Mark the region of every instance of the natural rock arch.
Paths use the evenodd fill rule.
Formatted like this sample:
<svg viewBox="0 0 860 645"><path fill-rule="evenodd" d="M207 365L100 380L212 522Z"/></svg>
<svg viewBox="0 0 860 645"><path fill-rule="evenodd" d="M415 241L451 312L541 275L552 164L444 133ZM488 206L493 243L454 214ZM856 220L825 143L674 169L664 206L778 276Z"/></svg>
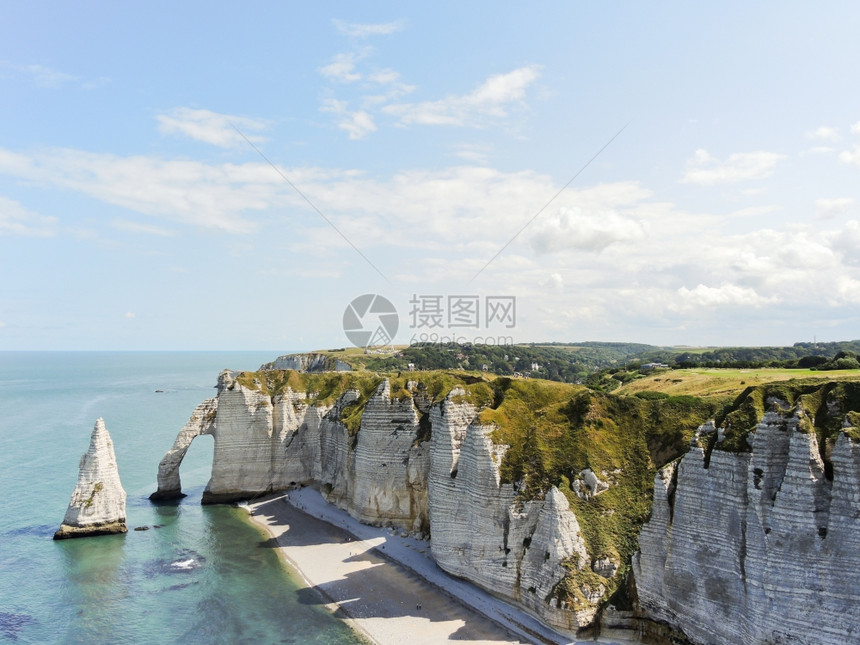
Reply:
<svg viewBox="0 0 860 645"><path fill-rule="evenodd" d="M214 430L217 411L217 398L210 398L196 407L189 420L178 434L173 445L160 462L158 472L158 489L149 498L154 501L180 498L186 496L182 492L179 468L192 441L200 435L212 435Z"/></svg>

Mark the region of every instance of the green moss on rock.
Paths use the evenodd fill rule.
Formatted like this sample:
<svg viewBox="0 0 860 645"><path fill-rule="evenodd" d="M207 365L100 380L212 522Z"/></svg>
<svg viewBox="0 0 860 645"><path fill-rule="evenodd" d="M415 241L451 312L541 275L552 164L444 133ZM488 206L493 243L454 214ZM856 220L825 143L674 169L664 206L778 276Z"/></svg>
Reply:
<svg viewBox="0 0 860 645"><path fill-rule="evenodd" d="M800 432L815 433L820 445L824 446L826 442L834 440L842 429L845 419L854 411L860 410L860 381L854 380L823 381L819 380L793 380L788 382L773 383L749 388L741 394L716 422L724 428L725 439L713 447L718 450L733 452L746 452L750 450L749 437L768 410L776 408L791 415L801 409L799 428Z"/></svg>
<svg viewBox="0 0 860 645"><path fill-rule="evenodd" d="M613 579L605 579L587 567L583 571L569 565L569 573L549 595L577 609L591 605L586 596L603 586L605 598L613 594L625 580L641 526L650 516L655 470L686 453L697 427L712 418L723 429L724 439L716 444L716 435L710 436L708 448L742 453L750 450L748 438L769 408L776 406L789 413L802 406L801 431L816 433L823 448L843 431L855 441L860 441L860 379L824 382L795 380L750 387L733 400L719 397L668 396L653 391L634 396L618 395L569 384L534 379L524 380L458 371L376 373L364 370L355 372L301 373L290 371L241 372L235 378L242 385L273 397L288 390L308 393L308 404L332 406L348 389L358 392L357 399L342 409L340 419L356 442L365 406L385 378L389 379L392 398L403 401L414 398L419 412L419 442L430 439L429 406L446 398L456 387L462 391L452 397L453 402L474 404L480 423L493 426L492 441L509 446L500 466L501 482L513 484L520 500L541 499L552 486L557 486L568 499L580 525L590 559L610 558L621 564ZM573 488L587 467L610 487L596 496L578 496Z"/></svg>
<svg viewBox="0 0 860 645"><path fill-rule="evenodd" d="M685 453L695 429L718 412L724 402L693 397L630 397L592 391L584 387L536 380L497 379L491 383L496 393L493 406L482 411L479 417L481 423L494 425L493 441L510 446L501 465L501 480L515 486L521 499L541 498L551 486L557 486L567 497L576 516L591 559L610 558L622 565L610 581L587 569L581 571L573 568L552 594L576 607L587 602L581 588L603 584L606 594L612 594L624 579L632 555L638 547L637 538L639 530L650 514L654 475L657 468ZM610 484L609 490L586 500L575 494L571 484L589 467L600 479Z"/></svg>

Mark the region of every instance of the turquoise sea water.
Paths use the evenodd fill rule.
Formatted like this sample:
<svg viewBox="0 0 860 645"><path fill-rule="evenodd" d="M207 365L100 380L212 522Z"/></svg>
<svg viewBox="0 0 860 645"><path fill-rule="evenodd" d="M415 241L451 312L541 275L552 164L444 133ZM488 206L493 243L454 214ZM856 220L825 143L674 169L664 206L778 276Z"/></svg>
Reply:
<svg viewBox="0 0 860 645"><path fill-rule="evenodd" d="M0 643L269 643L356 644L362 641L339 620L302 594L272 549L264 547L266 537L246 521L243 510L227 506L202 507L199 502L211 465L212 438L200 437L193 444L180 472L187 497L180 504L155 506L146 498L155 489L157 464L198 403L212 395L220 369L253 369L275 357L272 353L218 352L0 352L0 637ZM62 519L77 478L78 459L86 451L94 422L102 416L113 439L127 502L128 534L53 542L52 536ZM132 527L164 525L139 532Z"/></svg>

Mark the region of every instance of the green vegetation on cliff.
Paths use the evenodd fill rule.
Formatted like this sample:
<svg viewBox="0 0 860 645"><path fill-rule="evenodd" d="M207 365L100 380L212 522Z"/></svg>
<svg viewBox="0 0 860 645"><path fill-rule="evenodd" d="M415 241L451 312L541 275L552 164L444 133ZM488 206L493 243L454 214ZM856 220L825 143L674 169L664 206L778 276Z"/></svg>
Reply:
<svg viewBox="0 0 860 645"><path fill-rule="evenodd" d="M724 429L725 440L715 445L716 435L711 435L708 450L749 451L747 437L771 406L789 409L801 404L806 416L803 427L818 434L823 458L847 419L849 435L860 441L860 376L836 379L776 380L759 384L746 372L723 370L703 378L695 369L689 382L677 371L651 375L646 388L627 385L611 393L576 385L537 379L512 378L461 370L380 373L371 371L308 373L271 370L236 374L238 383L273 397L290 390L306 393L309 404L332 406L345 391L355 390L359 397L341 410L341 421L356 438L366 404L387 377L392 398L413 400L419 413L421 432L418 441L429 440L428 409L458 387L464 391L454 401L472 403L478 412L478 423L493 427L492 441L509 446L500 465L501 482L513 485L519 500L541 499L553 485L565 494L578 520L591 560L610 559L620 566L618 573L609 580L590 570L571 566L569 575L553 590L553 596L581 608L588 604L583 590L605 588L606 598L623 585L640 529L650 514L655 470L686 453L697 428L711 418ZM585 483L588 469L609 487L595 495Z"/></svg>
<svg viewBox="0 0 860 645"><path fill-rule="evenodd" d="M479 373L438 371L418 373L380 373L368 371L307 373L290 370L266 370L254 372L247 371L236 373L235 380L243 386L273 398L289 391L306 393L309 405L332 406L345 392L355 390L359 395L353 402L345 406L341 413L341 420L353 436L358 432L362 415L366 404L384 381L388 379L392 398L398 399L413 398L420 402L419 409L427 410L429 406L442 400L456 387L462 387L466 393L458 400L471 402L478 408L489 405L494 395L487 379Z"/></svg>
<svg viewBox="0 0 860 645"><path fill-rule="evenodd" d="M579 522L591 559L609 558L621 565L619 574L611 579L605 579L591 571L572 568L567 580L554 592L561 601L584 604L581 587L602 584L610 594L622 583L632 555L636 549L639 529L650 514L654 475L657 468L685 453L696 428L721 410L722 401L683 397L669 397L652 400L594 392L582 387L532 380L500 379L493 381L496 405L481 412L480 423L496 425L493 441L510 446L501 465L501 481L515 485L522 499L540 498L552 486L556 486L566 495ZM583 473L587 468L610 487L595 497L587 493Z"/></svg>
<svg viewBox="0 0 860 645"><path fill-rule="evenodd" d="M823 381L819 380L803 380L791 382L773 383L758 387L751 387L744 391L726 411L717 418L717 424L725 428L725 440L714 445L714 449L735 452L746 452L750 450L748 438L766 411L773 409L789 413L800 408L803 412L800 429L807 432L815 432L824 458L826 454L828 442L834 443L846 420L851 425L844 429L854 440L860 440L856 421L860 421L857 414L860 409L860 380Z"/></svg>

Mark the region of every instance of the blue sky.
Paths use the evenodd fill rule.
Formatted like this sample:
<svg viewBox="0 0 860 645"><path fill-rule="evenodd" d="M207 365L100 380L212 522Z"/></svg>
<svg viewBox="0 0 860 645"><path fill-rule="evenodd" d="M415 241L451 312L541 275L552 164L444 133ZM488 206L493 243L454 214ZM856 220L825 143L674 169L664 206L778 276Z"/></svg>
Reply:
<svg viewBox="0 0 860 645"><path fill-rule="evenodd" d="M860 338L860 87L857 76L860 6L852 3L569 3L256 3L249 8L220 3L66 4L3 2L0 35L0 349L305 349L348 345L341 319L348 302L365 292L385 295L400 312L399 343L429 329L409 328L412 295L516 297L516 327L456 330L461 338L505 332L518 342L603 340L702 345L753 345ZM555 194L623 127L621 134L543 211ZM307 204L282 174L325 216Z"/></svg>

